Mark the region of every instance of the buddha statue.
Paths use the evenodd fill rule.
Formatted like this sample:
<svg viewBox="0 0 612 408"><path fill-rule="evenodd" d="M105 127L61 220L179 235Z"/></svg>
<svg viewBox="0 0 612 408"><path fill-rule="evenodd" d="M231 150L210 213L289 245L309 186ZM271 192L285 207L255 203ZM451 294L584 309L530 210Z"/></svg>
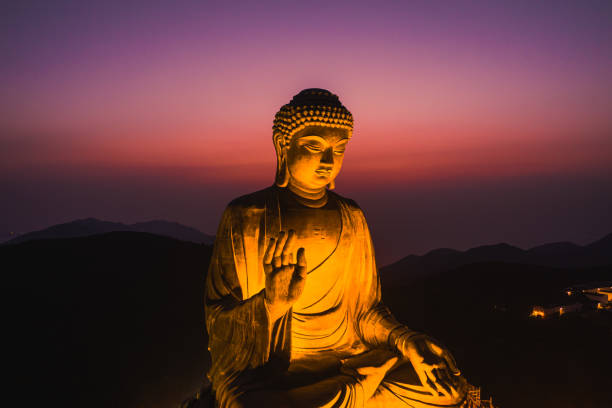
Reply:
<svg viewBox="0 0 612 408"><path fill-rule="evenodd" d="M333 191L353 129L353 117L337 96L324 89L306 89L299 93L276 114L273 127L273 141L277 157L276 179L273 186L235 199L225 209L218 230L206 282L205 311L212 365L208 374L216 405L222 407L458 407L464 403L467 386L450 353L431 337L414 331L397 321L383 303L371 237L363 212L353 200L340 196Z"/></svg>

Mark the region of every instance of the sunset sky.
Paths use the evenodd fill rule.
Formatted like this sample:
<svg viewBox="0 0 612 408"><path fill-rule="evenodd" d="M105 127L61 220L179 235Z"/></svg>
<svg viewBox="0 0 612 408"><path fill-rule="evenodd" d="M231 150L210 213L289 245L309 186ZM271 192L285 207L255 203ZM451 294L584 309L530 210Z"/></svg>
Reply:
<svg viewBox="0 0 612 408"><path fill-rule="evenodd" d="M124 1L33 1L3 2L0 17L0 239L86 216L129 223L154 219L170 219L214 234L224 206L234 197L266 187L273 182L275 159L270 133L275 112L302 88L319 87L337 93L355 117L355 127L336 192L355 199L367 214L380 264L439 247L462 248L505 241L524 248L552 241L590 242L612 231L612 3L607 1L349 1Z"/></svg>

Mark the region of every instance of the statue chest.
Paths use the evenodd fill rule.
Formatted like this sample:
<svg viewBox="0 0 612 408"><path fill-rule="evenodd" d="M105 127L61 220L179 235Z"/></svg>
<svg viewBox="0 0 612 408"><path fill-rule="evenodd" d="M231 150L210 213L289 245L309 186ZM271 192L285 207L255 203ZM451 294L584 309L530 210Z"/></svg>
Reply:
<svg viewBox="0 0 612 408"><path fill-rule="evenodd" d="M292 206L288 208L281 208L281 219L282 229L286 231L293 228L297 235L297 242L295 250L301 247L305 248L305 254L309 271L313 270L326 261L337 247L342 228L341 216L339 210L334 206L328 206L321 208L312 208Z"/></svg>

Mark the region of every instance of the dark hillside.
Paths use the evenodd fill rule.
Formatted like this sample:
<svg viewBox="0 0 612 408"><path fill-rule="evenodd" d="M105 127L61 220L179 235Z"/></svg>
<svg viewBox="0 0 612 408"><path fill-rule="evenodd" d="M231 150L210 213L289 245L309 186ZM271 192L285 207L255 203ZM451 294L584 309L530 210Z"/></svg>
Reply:
<svg viewBox="0 0 612 408"><path fill-rule="evenodd" d="M203 312L204 281L212 247L139 232L116 232L88 237L33 241L0 247L6 322L4 334L8 351L4 366L11 375L9 399L17 399L22 405L55 404L71 407L172 407L195 391L209 364ZM608 371L612 364L612 312L589 310L546 320L529 318L531 306L562 298L562 289L582 283L612 280L612 267L559 268L507 262L479 262L422 275L382 270L383 299L398 318L412 328L432 334L450 348L467 378L502 408L576 407L605 408L612 399L612 378ZM511 246L480 247L468 252L510 257L524 256ZM438 268L463 253L450 250L433 251L429 260ZM533 250L549 256L574 246L555 244ZM604 240L585 248L605 260L608 242Z"/></svg>
<svg viewBox="0 0 612 408"><path fill-rule="evenodd" d="M108 234L79 238L34 241L0 247L4 283L3 290L10 329L5 332L11 352L5 369L13 373L15 385L9 388L13 396L29 407L40 401L77 407L139 407L174 406L196 388L208 365L202 298L205 278L212 247L144 233L114 232Z"/></svg>
<svg viewBox="0 0 612 408"><path fill-rule="evenodd" d="M612 265L612 233L588 245L582 246L566 242L551 243L539 246L526 250L503 243L476 247L465 251L459 251L445 248L433 250L421 256L415 255L410 255L394 263L381 268L381 272L385 274L389 281L399 282L425 275L433 275L467 265L486 262L498 262L537 265L560 268L579 268Z"/></svg>
<svg viewBox="0 0 612 408"><path fill-rule="evenodd" d="M214 242L214 237L203 233L194 228L179 224L180 223L161 220L156 220L131 224L126 224L115 222L104 221L93 218L85 218L51 226L42 230L34 231L20 235L2 244L15 244L34 240L64 238L75 238L96 235L113 232L144 232L190 242L208 244L212 245Z"/></svg>
<svg viewBox="0 0 612 408"><path fill-rule="evenodd" d="M467 265L433 276L423 276L400 283L392 276L390 280L382 273L383 298L398 319L415 329L427 332L447 345L457 359L460 368L471 382L483 388L483 396L492 395L501 408L534 408L545 407L568 408L608 408L612 399L612 377L609 369L612 365L612 312L586 309L582 312L544 320L528 317L533 305L562 300L567 301L562 289L579 283L612 280L612 267L565 269L507 263L491 262Z"/></svg>

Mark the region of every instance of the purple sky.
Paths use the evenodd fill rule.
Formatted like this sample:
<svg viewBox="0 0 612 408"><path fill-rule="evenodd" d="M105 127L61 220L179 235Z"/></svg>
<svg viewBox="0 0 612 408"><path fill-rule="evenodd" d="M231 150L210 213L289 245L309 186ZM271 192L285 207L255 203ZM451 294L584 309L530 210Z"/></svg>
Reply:
<svg viewBox="0 0 612 408"><path fill-rule="evenodd" d="M278 108L304 87L324 87L337 93L356 118L355 135L348 149L336 192L358 200L370 223L380 264L442 246L460 248L503 241L525 247L559 239L587 243L611 232L612 172L612 3L605 1L314 2L84 1L25 1L3 4L0 14L0 165L0 239L77 218L92 217L129 223L156 218L174 220L214 234L223 206L234 197L272 184L275 162L271 140L272 117Z"/></svg>

